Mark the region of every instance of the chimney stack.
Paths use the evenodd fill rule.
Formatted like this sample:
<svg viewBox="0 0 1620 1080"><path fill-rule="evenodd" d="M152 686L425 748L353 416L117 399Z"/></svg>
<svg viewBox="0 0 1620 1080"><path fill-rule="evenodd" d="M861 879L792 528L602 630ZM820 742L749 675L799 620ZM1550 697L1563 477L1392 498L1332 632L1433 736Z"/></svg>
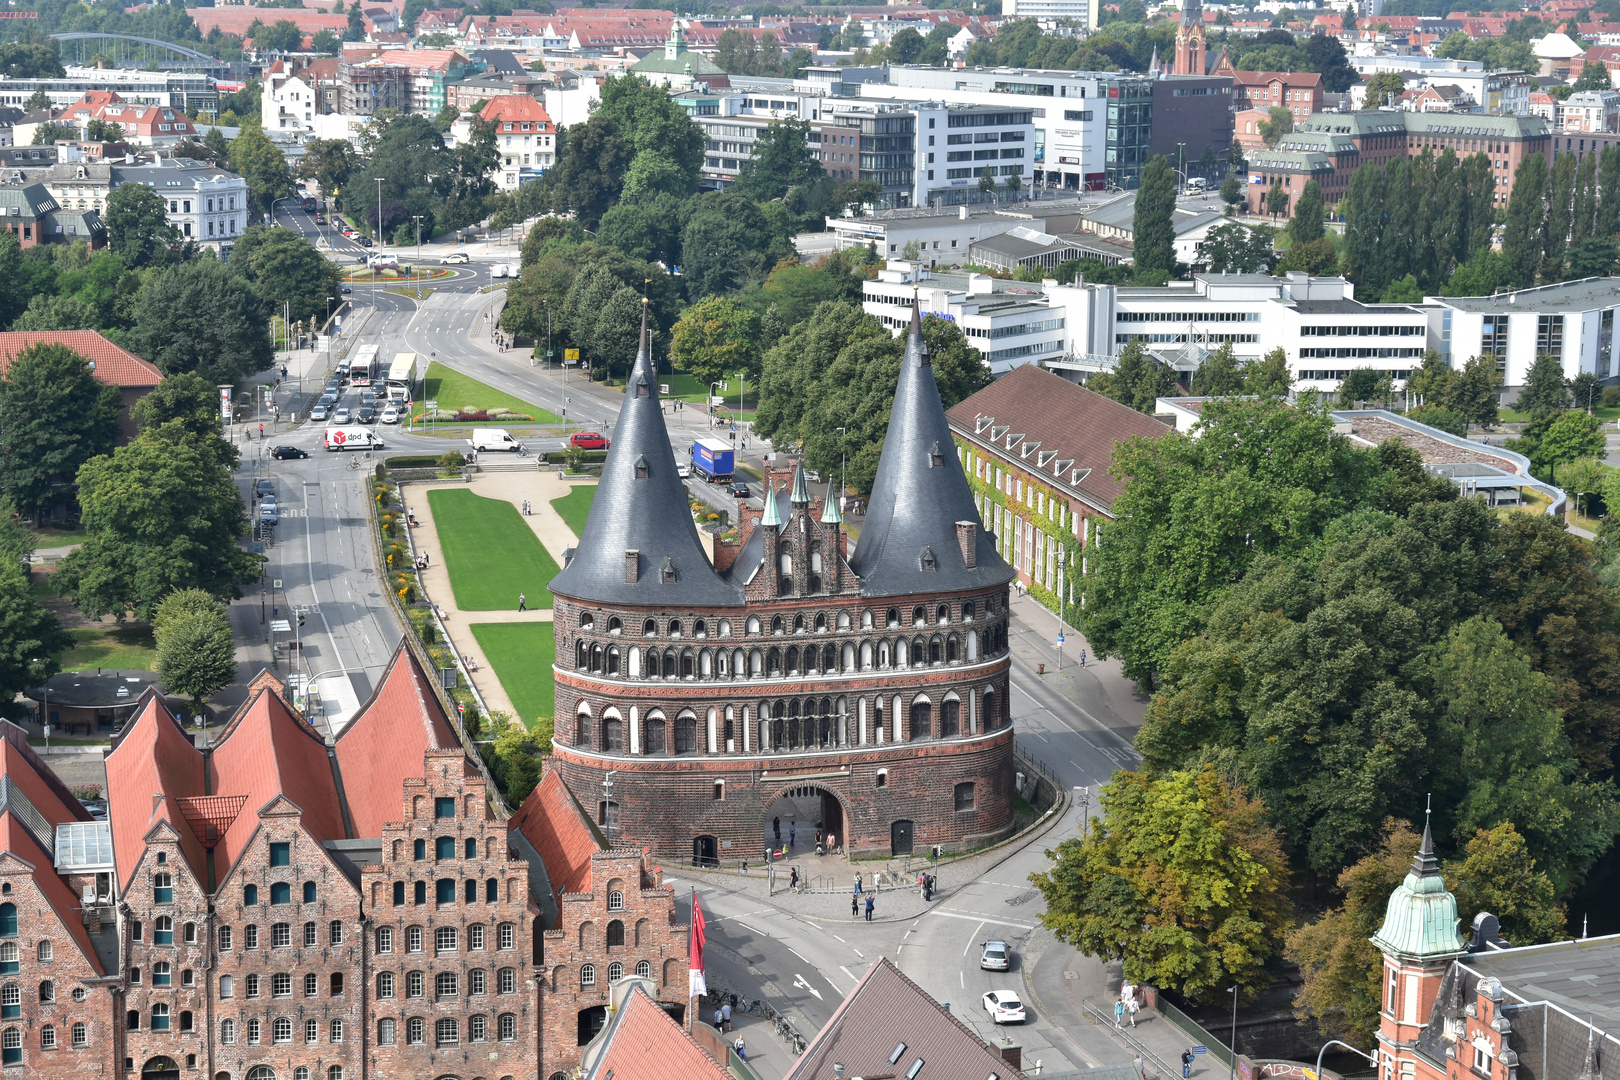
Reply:
<svg viewBox="0 0 1620 1080"><path fill-rule="evenodd" d="M977 535L977 523L972 521L957 521L956 526L957 538L964 564L968 568L976 567Z"/></svg>
<svg viewBox="0 0 1620 1080"><path fill-rule="evenodd" d="M624 583L629 584L634 584L638 581L639 573L639 550L627 549L625 553L625 572Z"/></svg>

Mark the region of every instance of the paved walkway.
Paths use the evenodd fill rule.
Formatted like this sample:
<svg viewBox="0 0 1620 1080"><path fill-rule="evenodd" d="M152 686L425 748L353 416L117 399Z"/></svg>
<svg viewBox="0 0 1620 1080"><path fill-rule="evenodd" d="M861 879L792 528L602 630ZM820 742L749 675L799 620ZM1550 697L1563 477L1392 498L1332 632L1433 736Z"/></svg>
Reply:
<svg viewBox="0 0 1620 1080"><path fill-rule="evenodd" d="M561 565L565 550L578 543L572 532L551 506L551 501L566 496L574 486L560 479L553 471L534 470L475 473L471 483L449 480L406 483L403 493L408 510L414 515L417 524L411 531L415 553L428 555L429 567L418 575L424 597L437 605L447 631L458 653L477 667L464 675L473 683L488 707L516 717L518 713L470 628L474 624L536 622L549 623L553 617L550 609L461 611L456 604L434 519L425 492L438 487L467 488L482 497L507 501L520 511L527 500L532 511L523 518L552 557Z"/></svg>

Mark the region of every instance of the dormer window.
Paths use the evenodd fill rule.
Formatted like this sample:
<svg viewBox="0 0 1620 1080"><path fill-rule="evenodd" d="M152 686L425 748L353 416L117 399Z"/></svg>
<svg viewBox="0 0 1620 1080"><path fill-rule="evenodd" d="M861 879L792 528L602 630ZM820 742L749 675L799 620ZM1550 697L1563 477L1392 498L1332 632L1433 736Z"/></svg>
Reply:
<svg viewBox="0 0 1620 1080"><path fill-rule="evenodd" d="M634 463L635 475L636 479L646 479L649 474L649 465L644 455L639 455Z"/></svg>
<svg viewBox="0 0 1620 1080"><path fill-rule="evenodd" d="M975 422L975 435L980 434L988 427L994 425L994 417L988 416L979 416Z"/></svg>
<svg viewBox="0 0 1620 1080"><path fill-rule="evenodd" d="M636 383L635 396L638 398L648 398L650 395L650 388L646 376L638 376Z"/></svg>
<svg viewBox="0 0 1620 1080"><path fill-rule="evenodd" d="M943 466L943 458L944 456L939 443L936 441L932 446L930 450L930 468L939 468Z"/></svg>
<svg viewBox="0 0 1620 1080"><path fill-rule="evenodd" d="M677 576L677 572L672 560L666 558L660 572L662 583L668 585L676 584Z"/></svg>
<svg viewBox="0 0 1620 1080"><path fill-rule="evenodd" d="M924 572L934 572L937 568L937 560L931 548L926 546L921 555L921 570Z"/></svg>

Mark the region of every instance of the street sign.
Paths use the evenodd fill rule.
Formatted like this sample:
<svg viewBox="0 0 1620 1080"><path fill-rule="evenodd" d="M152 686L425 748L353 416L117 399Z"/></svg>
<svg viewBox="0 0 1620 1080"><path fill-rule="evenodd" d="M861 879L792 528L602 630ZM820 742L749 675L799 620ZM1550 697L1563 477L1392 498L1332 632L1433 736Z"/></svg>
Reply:
<svg viewBox="0 0 1620 1080"><path fill-rule="evenodd" d="M281 590L283 586L282 583L282 579L273 579L272 588L276 590Z"/></svg>
<svg viewBox="0 0 1620 1080"><path fill-rule="evenodd" d="M436 399L429 399L424 402L427 409L431 411L437 409L438 405Z"/></svg>
<svg viewBox="0 0 1620 1080"><path fill-rule="evenodd" d="M565 360L572 362L577 362L580 358L579 349L575 348L570 348L565 350Z"/></svg>
<svg viewBox="0 0 1620 1080"><path fill-rule="evenodd" d="M1195 1055L1204 1055L1209 1053L1207 1045L1196 1045L1190 1048L1190 1052Z"/></svg>
<svg viewBox="0 0 1620 1080"><path fill-rule="evenodd" d="M1057 645L1060 646L1064 645L1066 640L1065 635L1059 634L1056 640Z"/></svg>

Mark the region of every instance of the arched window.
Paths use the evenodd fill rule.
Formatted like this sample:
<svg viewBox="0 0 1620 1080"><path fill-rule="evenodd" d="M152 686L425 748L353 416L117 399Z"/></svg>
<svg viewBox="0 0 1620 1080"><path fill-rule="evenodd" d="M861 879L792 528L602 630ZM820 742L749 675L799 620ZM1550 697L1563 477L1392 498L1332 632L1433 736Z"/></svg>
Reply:
<svg viewBox="0 0 1620 1080"><path fill-rule="evenodd" d="M591 721L589 714L581 713L577 718L574 745L588 749L593 747Z"/></svg>
<svg viewBox="0 0 1620 1080"><path fill-rule="evenodd" d="M731 636L732 632L731 624L729 619L721 619L718 624L717 635L723 638Z"/></svg>
<svg viewBox="0 0 1620 1080"><path fill-rule="evenodd" d="M746 624L746 633L749 635L758 635L761 631L761 622L757 616L750 616Z"/></svg>
<svg viewBox="0 0 1620 1080"><path fill-rule="evenodd" d="M670 620L667 626L667 632L670 637L680 637L682 633L682 623L678 620Z"/></svg>
<svg viewBox="0 0 1620 1080"><path fill-rule="evenodd" d="M37 957L39 961L44 962L52 961L54 956L54 947L52 942L48 940L41 940L37 946Z"/></svg>
<svg viewBox="0 0 1620 1080"><path fill-rule="evenodd" d="M70 1034L70 1045L76 1048L81 1048L88 1045L88 1028L84 1022L75 1022L72 1026Z"/></svg>
<svg viewBox="0 0 1620 1080"><path fill-rule="evenodd" d="M413 859L416 861L421 861L426 859L426 841L422 838L416 838L413 843Z"/></svg>
<svg viewBox="0 0 1620 1080"><path fill-rule="evenodd" d="M616 646L611 646L606 653L604 673L615 677L621 674L621 656L620 651Z"/></svg>
<svg viewBox="0 0 1620 1080"><path fill-rule="evenodd" d="M290 903L290 884L283 882L271 884L270 891L270 904L275 905L284 905Z"/></svg>
<svg viewBox="0 0 1620 1080"><path fill-rule="evenodd" d="M958 699L948 699L942 703L940 712L939 737L944 738L955 736L959 734L959 711L960 707Z"/></svg>
<svg viewBox="0 0 1620 1080"><path fill-rule="evenodd" d="M975 616L975 604L971 601L965 601L962 607L962 617L964 621L971 621Z"/></svg>
<svg viewBox="0 0 1620 1080"><path fill-rule="evenodd" d="M680 659L680 675L684 678L691 678L696 674L695 665L695 658L692 650L687 649L682 652Z"/></svg>
<svg viewBox="0 0 1620 1080"><path fill-rule="evenodd" d="M665 722L661 719L649 719L645 726L645 752L650 755L655 754L662 754L666 752Z"/></svg>
<svg viewBox="0 0 1620 1080"><path fill-rule="evenodd" d="M644 621L643 628L643 635L649 637L656 636L657 630L656 620L649 618Z"/></svg>
<svg viewBox="0 0 1620 1080"><path fill-rule="evenodd" d="M0 987L0 1018L7 1019L19 1018L21 1014L21 996L20 987L13 982Z"/></svg>
<svg viewBox="0 0 1620 1080"><path fill-rule="evenodd" d="M588 630L594 628L594 615L588 612L580 614L579 623L581 629Z"/></svg>
<svg viewBox="0 0 1620 1080"><path fill-rule="evenodd" d="M456 845L454 837L442 836L435 839L435 858L441 860L447 860L454 859Z"/></svg>
<svg viewBox="0 0 1620 1080"><path fill-rule="evenodd" d="M949 606L943 603L938 605L936 612L936 622L940 624L944 624L949 622Z"/></svg>
<svg viewBox="0 0 1620 1080"><path fill-rule="evenodd" d="M696 720L694 716L683 716L677 718L675 722L675 754L691 754L697 751Z"/></svg>
<svg viewBox="0 0 1620 1080"><path fill-rule="evenodd" d="M223 1045L234 1045L236 1041L236 1021L233 1019L225 1019L221 1021L220 1030L220 1040Z"/></svg>
<svg viewBox="0 0 1620 1080"><path fill-rule="evenodd" d="M592 964L584 964L581 968L580 976L581 986L584 987L594 986L596 982L596 967Z"/></svg>
<svg viewBox="0 0 1620 1080"><path fill-rule="evenodd" d="M637 963L635 971L638 978L651 978L651 969L650 964L647 960L642 960Z"/></svg>
<svg viewBox="0 0 1620 1080"><path fill-rule="evenodd" d="M407 1030L406 1037L407 1045L425 1045L425 1021L421 1018L410 1018L407 1022Z"/></svg>
<svg viewBox="0 0 1620 1080"><path fill-rule="evenodd" d="M885 626L891 628L900 626L900 610L897 608L889 608L886 613L886 619Z"/></svg>
<svg viewBox="0 0 1620 1080"><path fill-rule="evenodd" d="M814 621L814 629L818 632L825 632L828 628L827 618L824 612L818 612Z"/></svg>
<svg viewBox="0 0 1620 1080"><path fill-rule="evenodd" d="M925 699L916 699L911 706L910 740L915 740L928 737L930 733L931 709L930 703Z"/></svg>
<svg viewBox="0 0 1620 1080"><path fill-rule="evenodd" d="M455 1018L440 1018L435 1025L435 1045L441 1047L458 1045L459 1041L459 1024Z"/></svg>
<svg viewBox="0 0 1620 1080"><path fill-rule="evenodd" d="M919 605L913 609L912 617L914 626L921 626L926 624L926 607Z"/></svg>
<svg viewBox="0 0 1620 1080"><path fill-rule="evenodd" d="M0 1063L7 1065L22 1064L22 1033L20 1028L10 1027L0 1033Z"/></svg>
<svg viewBox="0 0 1620 1080"><path fill-rule="evenodd" d="M304 882L302 889L303 903L311 904L316 902L317 892L317 888L316 883L312 881Z"/></svg>
<svg viewBox="0 0 1620 1080"><path fill-rule="evenodd" d="M610 984L616 982L623 977L623 964L619 962L615 961L609 964L608 971L608 979Z"/></svg>
<svg viewBox="0 0 1620 1080"><path fill-rule="evenodd" d="M607 910L612 911L621 911L625 910L624 893L620 890L614 889L609 891L607 902Z"/></svg>
<svg viewBox="0 0 1620 1080"><path fill-rule="evenodd" d="M256 885L249 884L244 887L243 898L243 902L245 906L256 906L258 903L258 890Z"/></svg>
<svg viewBox="0 0 1620 1080"><path fill-rule="evenodd" d="M604 739L602 748L607 751L622 751L623 747L622 722L618 717L608 717L604 719L603 728Z"/></svg>
<svg viewBox="0 0 1620 1080"><path fill-rule="evenodd" d="M953 634L946 639L946 647L945 658L947 662L956 662L959 658L959 644L957 635Z"/></svg>
<svg viewBox="0 0 1620 1080"><path fill-rule="evenodd" d="M943 657L942 644L941 640L937 636L929 640L928 645L928 660L930 664L937 664L941 662Z"/></svg>
<svg viewBox="0 0 1620 1080"><path fill-rule="evenodd" d="M396 1021L392 1019L380 1019L378 1025L378 1045L389 1046L395 1045L397 1037Z"/></svg>
<svg viewBox="0 0 1620 1080"><path fill-rule="evenodd" d="M609 922L606 929L606 946L611 947L623 947L625 938L624 925L621 920L615 919Z"/></svg>
<svg viewBox="0 0 1620 1080"><path fill-rule="evenodd" d="M784 633L785 625L782 615L778 615L773 618L772 622L771 631L773 635L779 635Z"/></svg>
<svg viewBox="0 0 1620 1080"><path fill-rule="evenodd" d="M610 635L618 635L622 634L623 625L621 619L617 616L611 616L608 621L607 630Z"/></svg>
<svg viewBox="0 0 1620 1080"><path fill-rule="evenodd" d="M784 671L789 674L795 674L799 672L800 668L800 656L799 649L795 646L791 646L786 650L784 658Z"/></svg>
<svg viewBox="0 0 1620 1080"><path fill-rule="evenodd" d="M803 613L797 613L794 617L792 626L794 634L803 633L806 625Z"/></svg>
<svg viewBox="0 0 1620 1080"><path fill-rule="evenodd" d="M781 657L781 651L776 648L772 648L767 652L766 661L766 672L767 676L773 676L780 675L782 670Z"/></svg>
<svg viewBox="0 0 1620 1080"><path fill-rule="evenodd" d="M57 1044L56 1030L53 1025L46 1024L41 1027L41 1048L45 1050L52 1050L56 1048Z"/></svg>
<svg viewBox="0 0 1620 1080"><path fill-rule="evenodd" d="M51 1003L55 1001L54 984L51 980L45 980L39 984L39 1001L42 1003Z"/></svg>
<svg viewBox="0 0 1620 1080"><path fill-rule="evenodd" d="M584 670L587 666L587 659L586 644L583 639L576 640L576 655L575 660L576 670Z"/></svg>

